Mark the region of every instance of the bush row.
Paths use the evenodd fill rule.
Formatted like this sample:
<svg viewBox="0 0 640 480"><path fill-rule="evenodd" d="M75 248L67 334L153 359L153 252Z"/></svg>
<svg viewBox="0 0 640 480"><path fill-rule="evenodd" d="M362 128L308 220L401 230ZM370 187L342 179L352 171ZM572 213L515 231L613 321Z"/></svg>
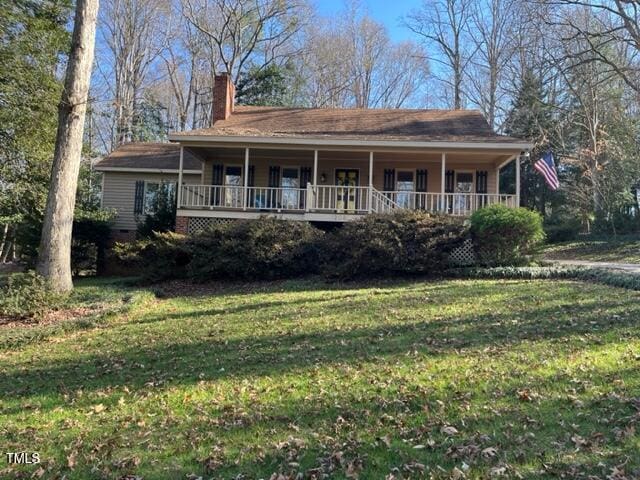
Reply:
<svg viewBox="0 0 640 480"><path fill-rule="evenodd" d="M287 278L320 272L328 278L345 279L372 276L387 276L409 274L438 274L448 268L450 254L468 238L470 230L478 247L478 257L483 265L518 264L525 263L544 237L539 216L529 211L497 206L486 208L483 214L472 217L469 228L462 219L416 211L399 211L392 214L370 215L326 233L305 222L285 222L270 218L216 224L206 231L195 236L187 237L171 233L155 234L153 238L116 246L115 255L122 266L141 272L145 280L153 282L174 278L187 278L202 282L215 279L236 279L249 280Z"/></svg>
<svg viewBox="0 0 640 480"><path fill-rule="evenodd" d="M208 230L197 235L186 237L172 233L157 234L151 239L115 246L115 256L124 267L141 272L145 280L154 282L172 278L187 278L202 282L215 279L232 279L251 280L295 277L308 274L321 273L328 277L346 279L375 275L390 275L442 271L447 265L449 252L464 241L468 230L459 220L416 212L400 212L392 215L372 215L326 233L305 222L285 222L271 218L217 224Z"/></svg>
<svg viewBox="0 0 640 480"><path fill-rule="evenodd" d="M470 268L452 269L445 272L445 276L457 278L500 279L571 279L604 284L610 286L640 291L640 275L624 272L620 272L596 268L550 266L552 267L516 267Z"/></svg>

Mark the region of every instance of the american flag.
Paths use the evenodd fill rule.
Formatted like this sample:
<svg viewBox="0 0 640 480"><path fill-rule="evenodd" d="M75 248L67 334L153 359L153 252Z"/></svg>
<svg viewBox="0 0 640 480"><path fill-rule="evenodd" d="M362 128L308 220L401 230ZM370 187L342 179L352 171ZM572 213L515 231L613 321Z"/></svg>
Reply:
<svg viewBox="0 0 640 480"><path fill-rule="evenodd" d="M534 163L534 168L540 172L544 177L546 182L552 190L557 190L559 187L559 182L557 174L556 169L554 158L552 152L548 151L549 152L544 153L540 159Z"/></svg>

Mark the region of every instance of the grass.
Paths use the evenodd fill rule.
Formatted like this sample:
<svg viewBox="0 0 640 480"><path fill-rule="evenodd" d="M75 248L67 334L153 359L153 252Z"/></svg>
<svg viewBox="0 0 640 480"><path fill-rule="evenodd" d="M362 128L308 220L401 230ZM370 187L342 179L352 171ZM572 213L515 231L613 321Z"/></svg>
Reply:
<svg viewBox="0 0 640 480"><path fill-rule="evenodd" d="M212 291L159 299L149 293L111 283L82 282L76 294L133 298L128 307L91 325L51 332L40 340L11 342L4 330L0 356L0 443L4 451L39 451L42 464L22 467L0 465L0 478L37 474L44 478L97 479L136 475L145 479L186 478L358 478L362 479L523 477L528 478L636 478L640 473L640 436L640 293L568 280L496 280L400 281L329 286L315 279L220 287ZM192 289L173 288L181 294Z"/></svg>
<svg viewBox="0 0 640 480"><path fill-rule="evenodd" d="M552 260L581 260L605 262L626 263L640 263L640 240L636 238L627 238L623 237L619 239L579 240L548 245L544 251L545 258Z"/></svg>

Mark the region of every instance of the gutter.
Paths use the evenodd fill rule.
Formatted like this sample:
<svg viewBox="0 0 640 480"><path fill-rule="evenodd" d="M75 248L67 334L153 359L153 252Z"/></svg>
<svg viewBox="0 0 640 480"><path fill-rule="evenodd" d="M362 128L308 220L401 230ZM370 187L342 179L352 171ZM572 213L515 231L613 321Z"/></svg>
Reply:
<svg viewBox="0 0 640 480"><path fill-rule="evenodd" d="M147 168L119 167L106 167L94 166L95 171L111 172L134 173L148 173L171 174L178 174L180 170L176 169L169 169ZM197 175L202 174L202 170L183 170L183 174L193 174Z"/></svg>
<svg viewBox="0 0 640 480"><path fill-rule="evenodd" d="M290 137L237 136L203 135L192 135L170 134L168 139L172 142L178 142L186 146L190 144L194 145L205 143L272 145L292 145L306 147L311 150L321 146L336 147L355 147L370 148L374 147L389 148L437 149L490 150L508 150L512 151L519 150L523 151L533 149L533 144L529 142L510 143L506 142L455 142L437 141L429 142L392 140L394 141L368 140L325 139Z"/></svg>

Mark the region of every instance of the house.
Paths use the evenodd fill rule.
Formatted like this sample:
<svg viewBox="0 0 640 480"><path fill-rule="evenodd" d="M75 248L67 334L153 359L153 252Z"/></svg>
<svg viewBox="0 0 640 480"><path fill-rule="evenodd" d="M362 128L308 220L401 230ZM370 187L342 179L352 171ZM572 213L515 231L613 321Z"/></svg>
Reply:
<svg viewBox="0 0 640 480"><path fill-rule="evenodd" d="M364 215L409 208L465 216L484 206L498 203L513 207L519 205L520 179L520 156L533 146L528 142L494 133L480 112L471 110L319 109L234 106L234 87L227 74L215 78L212 125L208 128L169 134L170 144L124 144L97 164L95 169L104 172L103 207L117 209L115 238L130 238L140 217L146 213L160 184L167 181L176 189L177 207L176 231L188 233L204 228L211 222L232 219L253 219L263 215L271 215L284 220L302 220L318 222L345 222ZM500 193L499 170L514 160L516 164L515 194Z"/></svg>

